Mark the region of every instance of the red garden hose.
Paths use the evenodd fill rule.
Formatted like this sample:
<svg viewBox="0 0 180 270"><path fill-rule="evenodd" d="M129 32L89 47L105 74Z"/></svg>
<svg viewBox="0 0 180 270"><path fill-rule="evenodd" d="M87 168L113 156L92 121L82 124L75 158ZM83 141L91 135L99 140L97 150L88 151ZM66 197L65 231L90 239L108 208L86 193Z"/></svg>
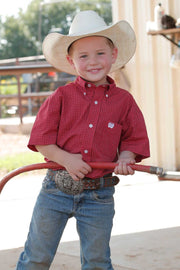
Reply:
<svg viewBox="0 0 180 270"><path fill-rule="evenodd" d="M26 172L34 170L45 169L54 169L56 170L60 168L60 167L63 168L60 165L54 162L49 162L45 163L40 163L28 165L21 167L12 171L5 176L4 176L0 182L0 193L5 185L11 178L20 174ZM129 165L133 170L150 173L152 174L161 175L163 171L163 169L159 167L149 166L133 164L129 164ZM114 170L114 169L117 165L117 163L105 162L90 162L88 163L92 168L97 169L110 169Z"/></svg>

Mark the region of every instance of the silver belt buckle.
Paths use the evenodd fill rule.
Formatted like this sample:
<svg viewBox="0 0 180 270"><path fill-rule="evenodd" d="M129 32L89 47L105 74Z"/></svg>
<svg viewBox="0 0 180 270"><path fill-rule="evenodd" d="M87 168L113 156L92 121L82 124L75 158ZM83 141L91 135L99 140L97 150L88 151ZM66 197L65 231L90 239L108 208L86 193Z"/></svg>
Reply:
<svg viewBox="0 0 180 270"><path fill-rule="evenodd" d="M82 193L84 189L84 185L82 180L76 181L72 179L72 178L67 171L63 170L60 170L59 172L58 170L55 176L55 182L58 189L63 192L69 195L76 195Z"/></svg>

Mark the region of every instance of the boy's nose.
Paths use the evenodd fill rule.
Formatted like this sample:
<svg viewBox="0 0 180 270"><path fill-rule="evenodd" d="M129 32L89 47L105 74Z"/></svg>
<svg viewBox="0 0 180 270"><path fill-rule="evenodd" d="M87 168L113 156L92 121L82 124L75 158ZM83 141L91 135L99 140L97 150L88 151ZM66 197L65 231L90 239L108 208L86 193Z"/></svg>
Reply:
<svg viewBox="0 0 180 270"><path fill-rule="evenodd" d="M93 65L97 63L97 59L95 55L91 56L89 60L89 64Z"/></svg>

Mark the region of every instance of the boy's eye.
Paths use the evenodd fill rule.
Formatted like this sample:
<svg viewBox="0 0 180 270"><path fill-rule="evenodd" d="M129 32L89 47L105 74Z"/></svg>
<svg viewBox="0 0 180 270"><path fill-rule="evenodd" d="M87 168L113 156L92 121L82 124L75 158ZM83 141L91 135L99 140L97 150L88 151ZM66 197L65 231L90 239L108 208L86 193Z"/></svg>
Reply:
<svg viewBox="0 0 180 270"><path fill-rule="evenodd" d="M86 58L88 56L84 54L85 55L81 55L80 58Z"/></svg>
<svg viewBox="0 0 180 270"><path fill-rule="evenodd" d="M104 52L98 52L98 55L104 55Z"/></svg>

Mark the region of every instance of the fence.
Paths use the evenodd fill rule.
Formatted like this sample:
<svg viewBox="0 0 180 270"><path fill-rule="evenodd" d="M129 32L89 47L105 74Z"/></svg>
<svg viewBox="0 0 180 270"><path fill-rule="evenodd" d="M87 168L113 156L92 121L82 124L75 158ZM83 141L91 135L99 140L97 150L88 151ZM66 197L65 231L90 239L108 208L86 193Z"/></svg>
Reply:
<svg viewBox="0 0 180 270"><path fill-rule="evenodd" d="M23 111L22 100L26 100L28 104L28 109L30 112L32 105L32 100L37 99L42 99L47 97L53 92L51 91L42 91L40 92L36 90L36 91L32 93L32 92L27 90L27 93L21 93L21 90L22 84L20 80L21 75L26 74L57 72L57 70L45 61L44 57L42 56L38 56L34 57L25 57L17 59L13 59L1 60L0 63L0 76L7 75L12 75L16 76L17 82L17 87L18 89L17 94L11 95L2 95L0 92L0 118L1 116L1 107L2 101L7 100L13 99L17 100L18 104L17 103L18 111L18 115L20 119L20 122L22 125L23 121ZM69 77L67 78L60 78L55 82L60 84L66 80L70 78ZM38 80L36 86L38 90L38 82L39 84ZM30 85L29 81L26 85Z"/></svg>

